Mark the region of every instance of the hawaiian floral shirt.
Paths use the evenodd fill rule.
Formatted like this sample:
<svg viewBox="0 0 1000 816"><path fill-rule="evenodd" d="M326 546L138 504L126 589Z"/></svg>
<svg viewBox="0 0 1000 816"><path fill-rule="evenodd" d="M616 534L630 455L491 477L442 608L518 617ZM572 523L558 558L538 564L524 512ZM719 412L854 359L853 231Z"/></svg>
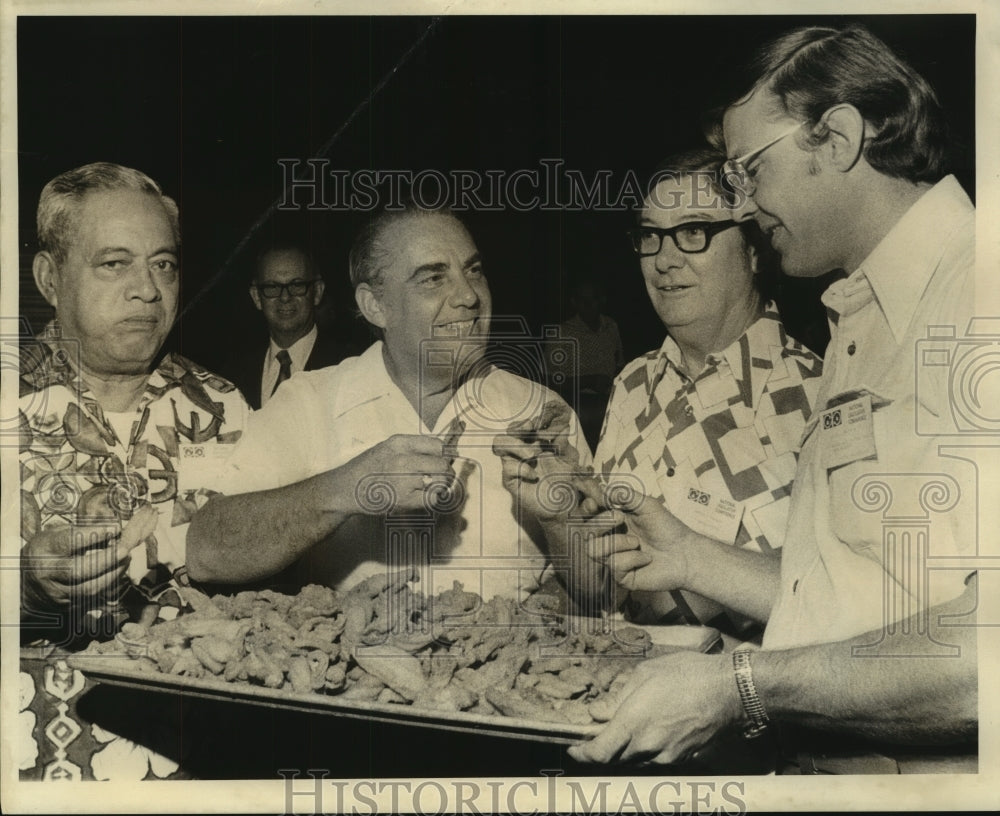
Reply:
<svg viewBox="0 0 1000 816"><path fill-rule="evenodd" d="M51 323L39 339L21 343L19 412L22 546L39 531L56 525L76 525L84 537L103 525L126 524L138 507L151 503L160 513L155 534L147 540L144 553L139 548L133 552L128 576L148 599L157 599L178 580L184 583L186 528L195 511L211 497L215 472L241 435L250 410L235 386L177 354L167 354L150 377L134 415L107 415L78 376L71 343L56 345L57 331Z"/></svg>

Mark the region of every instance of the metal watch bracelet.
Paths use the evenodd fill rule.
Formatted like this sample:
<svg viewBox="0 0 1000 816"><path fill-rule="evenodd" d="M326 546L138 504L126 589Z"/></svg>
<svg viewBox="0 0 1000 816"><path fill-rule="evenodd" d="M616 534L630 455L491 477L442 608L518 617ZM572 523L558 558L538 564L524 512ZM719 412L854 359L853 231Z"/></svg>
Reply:
<svg viewBox="0 0 1000 816"><path fill-rule="evenodd" d="M748 739L753 739L760 736L767 728L769 724L769 718L759 697L753 679L750 659L752 651L748 649L739 649L733 652L733 665L737 687L744 712L749 721L744 727L743 736Z"/></svg>

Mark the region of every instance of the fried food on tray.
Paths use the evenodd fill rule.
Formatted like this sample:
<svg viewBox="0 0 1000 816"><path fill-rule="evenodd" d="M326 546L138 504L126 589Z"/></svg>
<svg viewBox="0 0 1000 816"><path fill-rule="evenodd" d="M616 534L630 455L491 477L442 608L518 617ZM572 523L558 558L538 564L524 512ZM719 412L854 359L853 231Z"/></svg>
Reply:
<svg viewBox="0 0 1000 816"><path fill-rule="evenodd" d="M412 588L418 574L411 568L392 574L379 574L342 593L311 584L292 597L268 590L210 597L190 588L184 592L190 610L173 620L149 625L127 623L115 640L91 644L83 654L95 660L122 662L136 670L262 686L298 694L325 694L356 702L389 702L438 711L468 711L579 725L606 721L614 714L624 683L639 659L653 653L648 634L632 626L601 633L584 632L586 622L559 614L564 600L541 590L522 603L497 597L487 601L458 584L430 598Z"/></svg>

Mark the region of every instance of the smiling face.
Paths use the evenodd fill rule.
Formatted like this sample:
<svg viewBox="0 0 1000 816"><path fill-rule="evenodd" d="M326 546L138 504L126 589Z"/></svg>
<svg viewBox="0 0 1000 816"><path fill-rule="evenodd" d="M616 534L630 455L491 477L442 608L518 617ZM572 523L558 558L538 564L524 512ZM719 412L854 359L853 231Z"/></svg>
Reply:
<svg viewBox="0 0 1000 816"><path fill-rule="evenodd" d="M35 260L36 279L43 294L56 309L64 337L80 344L81 362L85 370L102 377L146 373L170 330L177 308L179 285L178 242L166 211L157 196L134 190L89 192L79 204L67 241L66 259L58 264L49 252L39 253Z"/></svg>
<svg viewBox="0 0 1000 816"><path fill-rule="evenodd" d="M793 134L776 142L746 166L757 187L747 209L782 257L782 271L791 276L819 276L839 267L843 264L842 251L849 239L846 227L850 208L842 190L836 187L836 174L824 172L822 151L804 150L799 144L799 137ZM731 157L740 156L765 144L795 125L795 120L787 117L775 118L776 100L765 90L760 90L744 103L728 108L724 118L724 133L727 154Z"/></svg>
<svg viewBox="0 0 1000 816"><path fill-rule="evenodd" d="M380 284L375 285L361 284L358 288L358 302L366 318L382 329L387 352L397 370L415 377L420 369L421 343L432 338L452 338L460 344L463 362L468 366L482 355L488 338L491 296L477 248L466 228L453 216L437 213L409 213L389 222L377 240L382 259ZM441 369L442 382L452 383L455 372ZM420 373L426 381L435 377L436 368Z"/></svg>
<svg viewBox="0 0 1000 816"><path fill-rule="evenodd" d="M734 330L737 337L756 308L757 298L753 285L756 257L739 228L721 230L711 238L707 249L699 253L683 253L670 236L664 236L658 254L639 258L642 272L651 303L666 328L676 336L677 332L702 342L715 337L722 343L715 350L725 348L731 340L725 341ZM697 181L692 175L661 180L645 200L639 225L669 229L684 224L696 224L728 220L733 216L716 196L709 206L695 188Z"/></svg>
<svg viewBox="0 0 1000 816"><path fill-rule="evenodd" d="M311 281L315 278L303 253L294 249L268 251L262 258L258 266L258 273L251 291L251 296L257 309L261 311L268 325L269 333L281 347L287 347L310 331L315 323L316 309L323 295L323 282L317 279L303 295L292 295L287 288L282 290L278 296L273 298L264 297L259 288L267 284L285 284L295 281Z"/></svg>

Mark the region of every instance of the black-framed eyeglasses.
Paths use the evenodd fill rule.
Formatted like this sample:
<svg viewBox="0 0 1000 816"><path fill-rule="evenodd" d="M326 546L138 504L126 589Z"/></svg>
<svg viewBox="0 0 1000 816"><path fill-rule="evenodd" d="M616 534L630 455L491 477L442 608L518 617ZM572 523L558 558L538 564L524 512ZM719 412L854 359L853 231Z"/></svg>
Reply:
<svg viewBox="0 0 1000 816"><path fill-rule="evenodd" d="M255 287L262 296L269 299L274 299L280 297L283 292L287 292L290 296L297 297L304 296L312 287L316 283L316 279L310 280L294 280L284 284L272 283L255 284Z"/></svg>
<svg viewBox="0 0 1000 816"><path fill-rule="evenodd" d="M755 171L750 168L757 161L763 153L788 136L794 133L804 126L806 122L800 122L780 133L765 144L750 151L739 157L727 159L722 168L722 176L725 182L733 189L748 197L752 196L756 191Z"/></svg>
<svg viewBox="0 0 1000 816"><path fill-rule="evenodd" d="M690 254L700 253L707 250L714 235L737 225L735 220L727 219L718 221L705 221L687 222L672 228L663 228L644 226L633 229L628 232L634 251L641 257L656 255L661 251L663 237L670 236L679 251Z"/></svg>

